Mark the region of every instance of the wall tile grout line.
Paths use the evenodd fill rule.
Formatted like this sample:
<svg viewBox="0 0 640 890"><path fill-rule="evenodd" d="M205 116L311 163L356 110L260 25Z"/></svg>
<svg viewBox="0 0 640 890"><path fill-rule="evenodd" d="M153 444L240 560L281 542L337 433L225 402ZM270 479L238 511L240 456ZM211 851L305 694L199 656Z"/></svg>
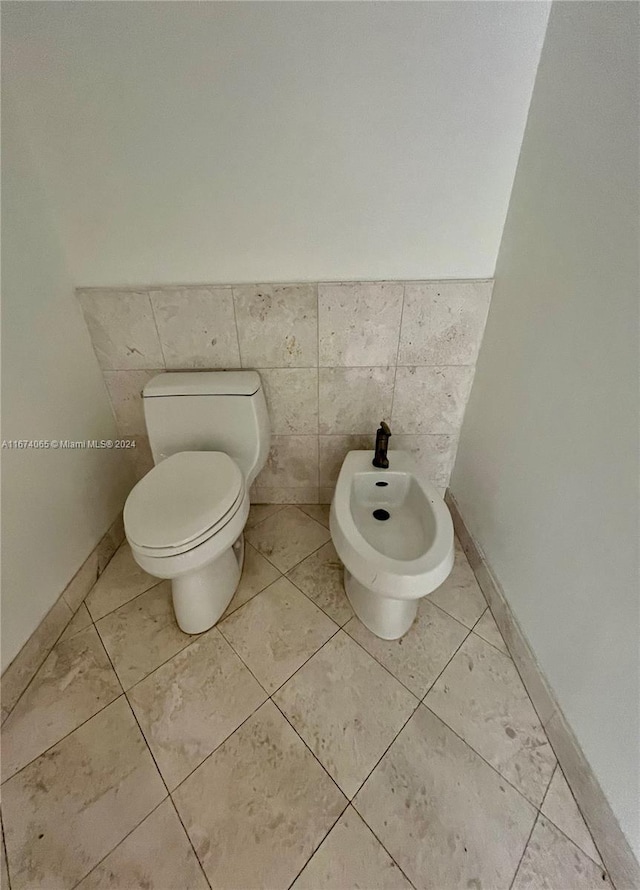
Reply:
<svg viewBox="0 0 640 890"><path fill-rule="evenodd" d="M394 369L394 377L391 397L391 401L389 421L389 425L391 426L393 415L393 410L395 398L398 363L402 333L406 294L406 285L403 281L402 286L403 287L401 314L398 335L398 339Z"/></svg>
<svg viewBox="0 0 640 890"><path fill-rule="evenodd" d="M151 289L147 289L146 294L149 304L160 349L163 361L163 370L167 370L167 363L162 340L160 336L158 324L154 306L151 297Z"/></svg>

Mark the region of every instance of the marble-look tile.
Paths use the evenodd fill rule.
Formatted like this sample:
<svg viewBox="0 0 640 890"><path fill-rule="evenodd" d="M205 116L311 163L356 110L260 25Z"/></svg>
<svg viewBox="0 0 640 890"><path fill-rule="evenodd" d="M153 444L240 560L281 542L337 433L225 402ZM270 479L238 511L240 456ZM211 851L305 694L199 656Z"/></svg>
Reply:
<svg viewBox="0 0 640 890"><path fill-rule="evenodd" d="M384 640L372 634L355 616L343 629L420 699L424 696L468 633L468 629L424 599L420 603L415 621L407 633L398 640Z"/></svg>
<svg viewBox="0 0 640 890"><path fill-rule="evenodd" d="M268 517L259 524L246 532L246 538L255 548L282 572L286 572L303 559L319 548L330 539L330 532L324 527L296 507L288 507Z"/></svg>
<svg viewBox="0 0 640 890"><path fill-rule="evenodd" d="M266 398L272 435L281 436L317 434L318 428L318 368L273 368L259 370Z"/></svg>
<svg viewBox="0 0 640 890"><path fill-rule="evenodd" d="M455 547L454 566L448 578L434 591L429 596L430 600L466 626L472 628L485 610L486 604L484 597L457 538L455 538Z"/></svg>
<svg viewBox="0 0 640 890"><path fill-rule="evenodd" d="M170 800L165 800L127 837L77 886L77 890L176 890L209 890L208 884L173 805Z"/></svg>
<svg viewBox="0 0 640 890"><path fill-rule="evenodd" d="M69 607L72 612L76 613L81 603L83 603L87 595L96 582L101 570L98 548L95 548L83 563L62 593L62 597Z"/></svg>
<svg viewBox="0 0 640 890"><path fill-rule="evenodd" d="M346 800L274 705L269 700L207 759L173 794L175 803L212 887L229 888L265 888L283 890L289 886L345 807Z"/></svg>
<svg viewBox="0 0 640 890"><path fill-rule="evenodd" d="M278 505L280 506L317 503L319 499L319 490L316 486L306 487L287 488L279 487L259 487L255 489L256 498L264 505Z"/></svg>
<svg viewBox="0 0 640 890"><path fill-rule="evenodd" d="M146 383L158 374L158 370L119 370L117 371L105 371L103 375L117 424L119 435L124 438L129 438L137 436L147 436L147 432L143 408L142 392Z"/></svg>
<svg viewBox="0 0 640 890"><path fill-rule="evenodd" d="M337 631L337 626L287 579L282 577L265 589L242 608L218 624L220 631L265 689L271 694Z"/></svg>
<svg viewBox="0 0 640 890"><path fill-rule="evenodd" d="M238 587L223 617L228 616L258 593L268 586L280 576L280 572L247 542L245 542L244 566Z"/></svg>
<svg viewBox="0 0 640 890"><path fill-rule="evenodd" d="M160 771L170 791L178 785L266 699L266 694L217 629L214 628L129 690L128 697Z"/></svg>
<svg viewBox="0 0 640 890"><path fill-rule="evenodd" d="M300 509L309 516L329 529L329 514L330 510L329 505L323 504L308 504L304 505L300 505Z"/></svg>
<svg viewBox="0 0 640 890"><path fill-rule="evenodd" d="M443 489L448 485L456 454L458 441L457 436L443 435L411 435L399 434L392 434L389 444L389 458L392 463L393 450L406 450L412 455L420 472L439 489Z"/></svg>
<svg viewBox="0 0 640 890"><path fill-rule="evenodd" d="M166 797L166 790L125 698L122 696L5 783L2 790L2 803L9 868L13 890L66 890L73 887Z"/></svg>
<svg viewBox="0 0 640 890"><path fill-rule="evenodd" d="M273 488L303 488L318 487L318 439L317 435L298 436L272 436L270 450L264 467L255 480L257 490Z"/></svg>
<svg viewBox="0 0 640 890"><path fill-rule="evenodd" d="M492 615L488 608L477 623L473 628L474 632L492 645L504 654L509 655L509 652Z"/></svg>
<svg viewBox="0 0 640 890"><path fill-rule="evenodd" d="M457 435L461 426L474 374L473 367L456 366L440 367L411 367L397 367L391 423L392 432L408 434L440 434Z"/></svg>
<svg viewBox="0 0 640 890"><path fill-rule="evenodd" d="M3 782L79 726L120 695L121 688L94 627L90 626L68 641L57 643L2 727L2 778Z"/></svg>
<svg viewBox="0 0 640 890"><path fill-rule="evenodd" d="M287 577L338 624L342 626L353 617L353 611L346 596L343 580L344 568L336 552L332 542L328 541L325 545L301 562L288 573Z"/></svg>
<svg viewBox="0 0 640 890"><path fill-rule="evenodd" d="M438 281L407 283L405 287L404 307L398 361L402 365L475 365L483 334L493 285L491 280L465 281Z"/></svg>
<svg viewBox="0 0 640 890"><path fill-rule="evenodd" d="M519 793L505 782L472 750L424 706L420 705L355 799L354 806L418 890L442 890L452 888L487 888L494 890L508 890L535 819L536 811Z"/></svg>
<svg viewBox="0 0 640 890"><path fill-rule="evenodd" d="M327 436L322 434L319 438L319 485L325 487L335 486L343 463L346 456L351 450L369 450L373 453L375 442L375 429L367 434L355 435L335 435Z"/></svg>
<svg viewBox="0 0 640 890"><path fill-rule="evenodd" d="M528 844L513 885L513 890L597 890L601 888L607 890L612 886L605 872L541 815L537 822Z"/></svg>
<svg viewBox="0 0 640 890"><path fill-rule="evenodd" d="M241 357L243 368L316 367L318 359L317 334L317 289L315 284L286 285L259 285L233 286L233 292Z"/></svg>
<svg viewBox="0 0 640 890"><path fill-rule="evenodd" d="M131 465L135 482L141 479L154 467L154 462L148 438L147 436L137 436L131 437L135 442L135 447L126 451Z"/></svg>
<svg viewBox="0 0 640 890"><path fill-rule="evenodd" d="M398 348L404 289L401 283L354 283L318 284L319 365L328 367L343 366L347 367L395 364Z"/></svg>
<svg viewBox="0 0 640 890"><path fill-rule="evenodd" d="M96 622L96 627L125 691L197 638L182 632L176 623L171 596L171 581L164 581Z"/></svg>
<svg viewBox="0 0 640 890"><path fill-rule="evenodd" d="M86 598L86 605L93 620L96 621L132 599L139 594L158 584L160 580L150 575L140 568L133 558L129 545L126 541L120 547Z"/></svg>
<svg viewBox="0 0 640 890"><path fill-rule="evenodd" d="M250 510L248 519L245 526L245 530L253 528L269 516L270 516L277 512L281 509L281 505L258 503L252 503Z"/></svg>
<svg viewBox="0 0 640 890"><path fill-rule="evenodd" d="M240 358L231 287L192 287L188 288L150 290L150 298L167 369L195 368L199 369L240 368Z"/></svg>
<svg viewBox="0 0 640 890"><path fill-rule="evenodd" d="M394 385L395 367L360 367L358 368L319 368L319 430L322 435L345 434L365 434L374 436L381 419L390 420Z"/></svg>
<svg viewBox="0 0 640 890"><path fill-rule="evenodd" d="M540 805L550 781L556 762L554 754L512 660L475 635L471 633L427 695L425 703L432 710L536 806Z"/></svg>
<svg viewBox="0 0 640 890"><path fill-rule="evenodd" d="M14 659L1 675L1 693L3 720L7 717L62 633L68 625L72 617L72 611L61 596L45 616Z"/></svg>
<svg viewBox="0 0 640 890"><path fill-rule="evenodd" d="M274 696L275 702L348 798L353 796L418 704L418 700L341 630L295 674Z"/></svg>
<svg viewBox="0 0 640 890"><path fill-rule="evenodd" d="M63 642L69 639L92 624L92 619L84 603L82 603L70 621L66 629L59 639L58 643Z"/></svg>
<svg viewBox="0 0 640 890"><path fill-rule="evenodd" d="M99 363L103 370L164 368L164 360L148 293L144 291L139 292L90 289L76 291Z"/></svg>
<svg viewBox="0 0 640 890"><path fill-rule="evenodd" d="M333 497L335 490L335 486L327 486L323 487L319 487L318 492L318 503L321 505L329 505L332 503Z"/></svg>
<svg viewBox="0 0 640 890"><path fill-rule="evenodd" d="M102 573L118 549L125 539L123 515L122 511L120 511L105 534L100 541L96 548L98 563L98 576Z"/></svg>
<svg viewBox="0 0 640 890"><path fill-rule="evenodd" d="M367 890L412 890L411 885L355 810L349 806L292 886L292 890L343 890L347 888L363 888Z"/></svg>
<svg viewBox="0 0 640 890"><path fill-rule="evenodd" d="M559 765L556 769L544 799L541 810L544 815L585 853L597 863L602 862L585 822Z"/></svg>

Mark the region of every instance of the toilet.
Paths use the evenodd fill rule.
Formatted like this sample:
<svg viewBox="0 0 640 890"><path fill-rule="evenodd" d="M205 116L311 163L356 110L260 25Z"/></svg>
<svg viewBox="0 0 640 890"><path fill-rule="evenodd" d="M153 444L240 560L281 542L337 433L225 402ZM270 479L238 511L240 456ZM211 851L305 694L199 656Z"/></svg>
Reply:
<svg viewBox="0 0 640 890"><path fill-rule="evenodd" d="M372 465L373 451L352 451L347 454L342 465L330 510L330 530L335 548L344 566L344 583L347 596L358 618L374 635L387 640L398 639L408 631L416 616L419 600L439 587L450 574L454 559L454 535L451 517L444 501L435 488L418 469L412 456L406 451L389 451L389 469L378 469Z"/></svg>
<svg viewBox="0 0 640 890"><path fill-rule="evenodd" d="M256 371L195 371L158 374L143 389L144 414L155 466L137 483L128 496L124 510L125 533L135 560L149 575L171 580L173 604L178 625L185 633L198 634L213 626L224 612L238 586L244 561L244 527L249 513L249 488L266 461L270 444L270 424L260 377Z"/></svg>

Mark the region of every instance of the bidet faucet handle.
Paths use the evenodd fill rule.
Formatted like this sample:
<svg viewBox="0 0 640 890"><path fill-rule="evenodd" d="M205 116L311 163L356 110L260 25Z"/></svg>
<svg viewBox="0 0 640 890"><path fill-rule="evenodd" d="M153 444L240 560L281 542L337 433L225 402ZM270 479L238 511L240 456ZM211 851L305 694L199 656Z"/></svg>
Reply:
<svg viewBox="0 0 640 890"><path fill-rule="evenodd" d="M380 424L380 428L384 434L388 437L391 436L391 432L389 427L385 421L381 420Z"/></svg>

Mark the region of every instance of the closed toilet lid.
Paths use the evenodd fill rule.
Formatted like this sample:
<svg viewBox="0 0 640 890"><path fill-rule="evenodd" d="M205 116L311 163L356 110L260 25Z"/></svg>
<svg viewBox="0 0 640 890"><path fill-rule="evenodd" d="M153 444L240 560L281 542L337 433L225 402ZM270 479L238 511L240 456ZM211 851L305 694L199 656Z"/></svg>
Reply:
<svg viewBox="0 0 640 890"><path fill-rule="evenodd" d="M244 483L240 469L227 454L220 452L179 452L167 458L151 470L132 490L125 505L124 520L127 537L132 543L144 548L175 548L195 540L218 523L237 501Z"/></svg>

